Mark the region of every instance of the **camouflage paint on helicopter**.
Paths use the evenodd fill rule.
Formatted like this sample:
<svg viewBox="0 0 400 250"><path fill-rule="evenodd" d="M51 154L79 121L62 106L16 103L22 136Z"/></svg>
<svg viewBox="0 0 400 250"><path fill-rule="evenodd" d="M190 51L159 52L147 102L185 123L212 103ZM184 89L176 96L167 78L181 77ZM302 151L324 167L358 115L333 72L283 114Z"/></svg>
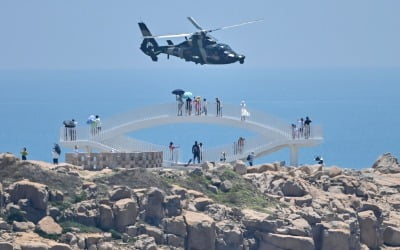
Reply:
<svg viewBox="0 0 400 250"><path fill-rule="evenodd" d="M188 17L189 21L200 31L192 33L183 34L165 35L153 36L147 27L143 22L138 23L143 36L143 40L140 49L154 61L158 60L158 55L164 53L169 58L170 55L185 59L185 61L190 61L202 64L228 64L238 62L242 64L244 63L245 56L238 54L231 49L229 45L217 42L212 36L207 34L215 31L230 28L261 21L263 20L257 20L220 28L208 30L201 28L193 18ZM186 37L185 41L176 45L175 46L171 40L167 40L168 45L164 46L159 46L155 39L156 38L173 38L175 37Z"/></svg>

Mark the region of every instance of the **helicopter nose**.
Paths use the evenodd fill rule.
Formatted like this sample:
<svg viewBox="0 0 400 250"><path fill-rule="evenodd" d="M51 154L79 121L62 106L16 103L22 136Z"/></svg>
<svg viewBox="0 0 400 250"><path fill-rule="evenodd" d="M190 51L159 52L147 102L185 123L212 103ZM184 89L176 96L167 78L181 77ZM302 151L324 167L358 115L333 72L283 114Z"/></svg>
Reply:
<svg viewBox="0 0 400 250"><path fill-rule="evenodd" d="M239 64L243 64L244 62L245 56L243 55L238 55L237 57L239 62L241 63Z"/></svg>

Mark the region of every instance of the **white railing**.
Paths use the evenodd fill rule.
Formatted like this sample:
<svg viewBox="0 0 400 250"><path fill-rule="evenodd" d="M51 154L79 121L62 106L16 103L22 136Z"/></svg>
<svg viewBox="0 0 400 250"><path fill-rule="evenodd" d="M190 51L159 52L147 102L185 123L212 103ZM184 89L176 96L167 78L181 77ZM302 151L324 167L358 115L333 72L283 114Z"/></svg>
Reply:
<svg viewBox="0 0 400 250"><path fill-rule="evenodd" d="M174 117L175 121L179 121L179 116L177 116L177 103L169 103L167 104L157 105L134 110L103 120L101 125L101 129L94 128L89 125L75 128L77 139L90 139L100 141L118 135L119 128L125 127L129 124L134 124L143 121L150 121L157 118L164 117L162 118ZM266 129L274 131L279 135L291 138L292 133L290 124L277 118L265 113L249 109L250 116L246 118L246 121L242 122L243 126L244 127L252 125L263 127ZM240 106L225 104L222 109L223 118L235 121L240 121ZM322 137L322 130L316 126L312 126L312 133L311 137ZM216 116L216 109L214 104L208 104L208 116ZM71 139L64 129L61 133L60 140ZM183 111L183 116L187 117L184 110ZM191 117L196 117L193 111ZM201 122L201 120L196 121Z"/></svg>
<svg viewBox="0 0 400 250"><path fill-rule="evenodd" d="M175 149L173 155L167 146L162 146L149 143L130 138L124 135L129 130L130 126L141 123L147 126L155 126L163 123L192 122L202 122L215 123L222 122L227 125L234 125L246 129L252 129L257 128L257 131L262 131L262 135L254 138L248 138L245 143L244 147L239 150L233 144L227 144L213 148L203 150L203 161L219 161L223 152L225 152L226 161L232 161L238 159L244 159L251 152L255 152L256 155L276 148L280 145L295 144L297 140L304 140L304 137L292 139L292 131L291 124L265 113L249 109L250 115L245 121L241 121L240 113L241 110L240 105L234 105L224 104L222 110L222 117L216 117L216 105L212 103L208 105L208 113L206 118L204 114L199 115L195 115L194 108L191 116L186 115L185 108L185 104L182 111L183 116L177 116L178 112L178 106L176 102L137 109L103 120L100 128L95 128L90 125L73 128L61 128L60 135L60 142L65 142L66 146L71 146L75 140L82 143L86 141L100 149L110 149L122 152L163 151L164 160L174 162L179 162L179 150ZM312 125L308 139L318 139L322 140L322 127ZM304 144L308 144L305 140Z"/></svg>

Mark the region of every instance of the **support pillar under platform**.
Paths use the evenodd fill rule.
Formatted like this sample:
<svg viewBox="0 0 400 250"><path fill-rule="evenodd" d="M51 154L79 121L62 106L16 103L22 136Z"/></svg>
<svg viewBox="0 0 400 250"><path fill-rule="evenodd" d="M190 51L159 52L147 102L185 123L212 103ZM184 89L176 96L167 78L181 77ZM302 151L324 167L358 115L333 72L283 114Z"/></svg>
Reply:
<svg viewBox="0 0 400 250"><path fill-rule="evenodd" d="M296 167L298 166L298 158L299 150L298 146L292 145L290 147L290 165Z"/></svg>

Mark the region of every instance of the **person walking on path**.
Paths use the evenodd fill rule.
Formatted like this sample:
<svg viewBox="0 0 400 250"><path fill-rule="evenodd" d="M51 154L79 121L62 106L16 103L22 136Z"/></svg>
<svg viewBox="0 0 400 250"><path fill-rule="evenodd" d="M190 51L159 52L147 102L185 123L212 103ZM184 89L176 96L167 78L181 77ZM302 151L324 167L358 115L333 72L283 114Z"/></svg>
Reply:
<svg viewBox="0 0 400 250"><path fill-rule="evenodd" d="M253 152L251 152L247 157L247 161L248 161L250 166L253 166L253 162L255 157L255 153Z"/></svg>
<svg viewBox="0 0 400 250"><path fill-rule="evenodd" d="M21 152L21 159L23 160L27 160L28 151L27 150L25 146L21 151L20 154Z"/></svg>
<svg viewBox="0 0 400 250"><path fill-rule="evenodd" d="M222 117L222 111L221 100L220 102L219 98L216 98L216 103L217 113L217 117Z"/></svg>
<svg viewBox="0 0 400 250"><path fill-rule="evenodd" d="M200 148L197 141L195 141L194 145L192 147L193 158L193 162L194 164L197 157L198 163L200 163Z"/></svg>

